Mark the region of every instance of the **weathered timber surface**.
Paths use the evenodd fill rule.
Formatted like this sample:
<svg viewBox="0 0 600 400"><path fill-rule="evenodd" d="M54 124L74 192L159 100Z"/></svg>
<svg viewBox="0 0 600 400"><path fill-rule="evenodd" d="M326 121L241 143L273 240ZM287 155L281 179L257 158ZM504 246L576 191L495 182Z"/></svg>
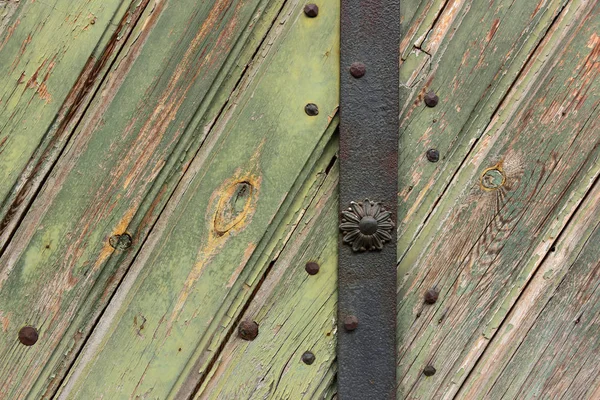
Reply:
<svg viewBox="0 0 600 400"><path fill-rule="evenodd" d="M127 276L98 325L61 393L59 398L122 397L149 396L154 398L185 397L193 394L214 354L213 338L228 334L230 321L239 313L239 305L250 295L271 260L267 257L298 210L294 206L305 190L304 180L320 179L318 175L310 173L333 133L330 127L337 108L339 60L335 51L338 47L338 12L332 1L323 3L317 19L308 19L302 11L304 2L287 2L261 52L261 59L249 72L250 76L216 124L191 165L149 239L142 248ZM303 107L310 102L316 103L320 110L317 116L307 116Z"/></svg>
<svg viewBox="0 0 600 400"><path fill-rule="evenodd" d="M75 2L39 1L0 2L0 63L8 73L2 78L0 152L2 204L0 234L0 398L53 398L66 398L163 398L230 399L261 398L331 398L335 396L337 197L336 127L339 3L323 0L317 18L306 18L300 1L267 0ZM593 399L600 398L600 352L598 290L600 203L599 120L600 2L577 0L521 1L407 0L402 2L400 188L399 197L398 398L423 399L546 398ZM40 341L28 349L17 342L17 331L26 323L40 328ZM236 328L244 318L259 323L261 332L252 343L238 338ZM131 248L115 252L108 238L126 232L134 238ZM433 286L441 292L436 305L423 305L423 294ZM422 99L429 89L440 95L438 107L425 108ZM302 109L308 101L319 104L320 115L309 118ZM320 273L310 277L303 268L307 260L320 263ZM440 150L440 162L430 164L424 154L430 147ZM305 350L316 354L312 366L300 361ZM436 374L426 378L421 372L427 364L436 367Z"/></svg>
<svg viewBox="0 0 600 400"><path fill-rule="evenodd" d="M103 79L79 123L73 127L72 137L0 259L0 314L3 334L0 340L0 395L8 398L49 397L54 393L95 322L193 157L204 140L209 129L268 29L281 3L256 1L225 1L202 3L191 1L139 3L147 4L119 54ZM25 348L16 341L18 330L25 324L37 326L41 338L34 348ZM109 244L109 237L126 231L133 236L133 246L126 252L115 252ZM224 88L225 94L218 94L218 88Z"/></svg>

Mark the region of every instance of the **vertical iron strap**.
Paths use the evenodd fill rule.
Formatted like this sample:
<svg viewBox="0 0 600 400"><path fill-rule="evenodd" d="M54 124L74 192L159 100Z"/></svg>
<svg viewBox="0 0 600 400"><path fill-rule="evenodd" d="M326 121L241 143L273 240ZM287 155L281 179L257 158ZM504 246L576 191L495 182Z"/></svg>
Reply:
<svg viewBox="0 0 600 400"><path fill-rule="evenodd" d="M396 228L390 228L384 217L383 207L391 213L390 220L395 222L397 215L399 99L400 0L341 0L340 139L340 208L342 233L339 240L338 294L338 395L341 400L360 399L395 399L396 390L396 271L397 257ZM380 226L376 234L373 220L362 219L360 208L349 211L352 202L363 202L362 213L375 212L370 204L365 211L365 199L381 204L377 220ZM352 233L353 224L360 228L360 234Z"/></svg>

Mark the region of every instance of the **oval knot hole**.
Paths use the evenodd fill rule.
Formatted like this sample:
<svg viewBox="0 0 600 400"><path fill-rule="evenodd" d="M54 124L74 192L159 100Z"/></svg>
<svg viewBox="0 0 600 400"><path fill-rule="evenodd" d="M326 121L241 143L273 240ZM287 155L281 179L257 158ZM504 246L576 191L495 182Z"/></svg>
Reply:
<svg viewBox="0 0 600 400"><path fill-rule="evenodd" d="M223 194L219 202L214 222L214 228L217 235L221 236L235 227L242 221L248 212L251 202L254 188L248 181L242 181L230 186Z"/></svg>
<svg viewBox="0 0 600 400"><path fill-rule="evenodd" d="M481 185L484 190L495 190L504 185L506 179L504 174L502 170L498 166L494 166L494 167L486 169L483 173L481 177Z"/></svg>

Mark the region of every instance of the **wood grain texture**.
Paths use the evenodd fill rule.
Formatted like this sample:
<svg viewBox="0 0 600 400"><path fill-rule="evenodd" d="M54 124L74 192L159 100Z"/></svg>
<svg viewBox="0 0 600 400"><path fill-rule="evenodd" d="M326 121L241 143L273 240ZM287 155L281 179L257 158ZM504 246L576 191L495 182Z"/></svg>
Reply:
<svg viewBox="0 0 600 400"><path fill-rule="evenodd" d="M598 103L596 33L599 20L596 4L574 2L565 9L566 14L537 50L465 163L455 177L415 242L399 264L401 281L399 372L399 395L411 398L453 398L524 288L535 273L555 237L564 227L600 171L597 127ZM440 300L433 306L423 306L422 295L432 286L440 290ZM426 377L421 374L428 363L438 370L434 376Z"/></svg>
<svg viewBox="0 0 600 400"><path fill-rule="evenodd" d="M181 397L194 390L214 352L212 340L227 335L230 323L268 266L269 256L297 214L296 203L307 189L304 181L318 179L310 174L329 141L335 127L330 128L338 103L337 75L339 66L337 22L339 18L335 8L322 5L318 19L309 19L302 13L303 3L290 1L285 6L259 54L261 58L248 72L249 76L215 125L187 172L148 241L141 250L86 347L59 398L122 397L149 396L161 398ZM319 105L319 115L313 118L305 114L304 107L309 101ZM311 49L303 53L297 49Z"/></svg>
<svg viewBox="0 0 600 400"><path fill-rule="evenodd" d="M214 95L223 86L230 93L269 27L281 3L224 1L209 4L191 1L154 2L146 8L128 38L123 50L115 60L100 86L62 154L1 258L0 285L0 312L4 334L0 340L2 395L12 398L52 396L95 322L174 189L228 98ZM40 339L34 349L22 347L17 340L17 331L25 324L35 325L40 331ZM114 251L109 244L109 237L128 231L133 237L133 246L126 252Z"/></svg>

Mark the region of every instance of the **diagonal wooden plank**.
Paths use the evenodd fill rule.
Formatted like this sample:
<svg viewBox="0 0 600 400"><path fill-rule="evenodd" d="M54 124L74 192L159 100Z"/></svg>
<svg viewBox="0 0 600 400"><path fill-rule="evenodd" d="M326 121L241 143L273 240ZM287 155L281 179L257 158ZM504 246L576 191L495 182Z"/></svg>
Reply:
<svg viewBox="0 0 600 400"><path fill-rule="evenodd" d="M64 0L55 0L50 2L28 1L3 3L2 24L0 28L0 65L4 73L0 85L0 196L2 200L0 234L3 247L14 225L5 220L10 218L17 220L14 202L24 203L23 194L18 194L42 168L35 163L52 157L42 152L47 147L59 148L64 146L64 128L81 108L85 95L93 89L98 77L104 71L107 64L116 54L121 45L116 38L126 36L148 1L122 1L118 0L75 2Z"/></svg>
<svg viewBox="0 0 600 400"><path fill-rule="evenodd" d="M477 144L472 154L456 176L417 240L399 266L406 278L402 284L401 319L408 323L401 333L399 391L409 398L450 398L455 394L525 286L535 273L556 234L561 231L599 173L597 124L600 93L594 79L598 75L596 37L599 22L597 3L575 2L536 52L488 129L485 138ZM422 305L423 294L433 286L440 290L440 300L433 306ZM429 364L438 369L434 376L422 376L423 368Z"/></svg>
<svg viewBox="0 0 600 400"><path fill-rule="evenodd" d="M268 241L274 236L279 241L279 233L296 213L294 206L297 197L302 195L304 183L330 138L332 119L337 109L338 39L338 13L332 2L322 3L318 18L307 18L302 11L305 4L295 1L286 4L264 48L259 51L262 60L247 73L251 78L234 98L190 167L149 240L141 251L83 352L59 398L118 397L125 396L184 397L194 389L205 369L196 362L207 364L211 356L211 339L221 334L252 287L257 284L269 260L265 258L276 245ZM320 111L317 116L307 116L303 108L309 101L318 104Z"/></svg>
<svg viewBox="0 0 600 400"><path fill-rule="evenodd" d="M600 312L600 291L598 287L599 257L598 241L600 237L600 182L596 182L565 229L556 240L547 256L513 308L458 393L458 398L542 398L593 399L592 393L599 388L599 383L595 381L600 368L600 338L597 334Z"/></svg>
<svg viewBox="0 0 600 400"><path fill-rule="evenodd" d="M0 340L2 394L13 398L52 396L121 278L194 155L205 139L207 133L272 22L281 5L278 1L221 1L210 3L191 1L154 2L144 12L79 124L65 150L3 255L0 264L0 313L5 334ZM18 330L25 324L37 326L41 338L33 348L26 348L17 341ZM129 251L114 251L109 242L110 236L123 234L126 230L134 239ZM221 87L227 94L218 94Z"/></svg>

